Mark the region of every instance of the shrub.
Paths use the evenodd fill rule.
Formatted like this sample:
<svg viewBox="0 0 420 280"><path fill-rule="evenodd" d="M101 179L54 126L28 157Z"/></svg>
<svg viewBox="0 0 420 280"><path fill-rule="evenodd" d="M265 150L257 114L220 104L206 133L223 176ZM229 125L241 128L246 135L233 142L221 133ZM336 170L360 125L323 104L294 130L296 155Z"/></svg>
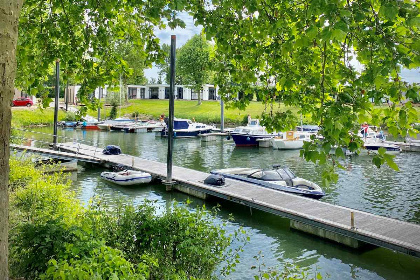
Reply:
<svg viewBox="0 0 420 280"><path fill-rule="evenodd" d="M64 181L62 173L47 175L35 169L32 163L28 159L21 161L12 155L11 162L10 184L12 188L10 203L10 258L11 276L16 277L50 279L163 279L193 279L197 278L210 279L213 271L220 262L227 260L226 274L238 260L238 250L224 252L228 246L241 235L237 233L233 236L227 236L222 226L214 225L215 213L199 207L192 212L176 203L161 214L157 215L158 210L149 200L136 208L126 201L121 202L111 209L99 202L92 203L89 208L83 208L73 192L69 191L69 182Z"/></svg>

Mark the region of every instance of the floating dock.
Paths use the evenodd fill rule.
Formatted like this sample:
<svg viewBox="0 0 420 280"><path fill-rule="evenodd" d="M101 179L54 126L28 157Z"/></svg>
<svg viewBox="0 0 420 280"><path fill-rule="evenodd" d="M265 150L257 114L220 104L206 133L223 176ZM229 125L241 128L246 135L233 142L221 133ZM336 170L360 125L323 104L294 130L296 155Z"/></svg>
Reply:
<svg viewBox="0 0 420 280"><path fill-rule="evenodd" d="M352 247L359 248L366 244L370 244L414 256L420 258L420 225L405 222L323 202L286 193L226 178L226 185L219 187L204 184L204 179L210 174L186 168L173 166L173 180L177 182L173 187L178 190L204 199L209 195L231 201L290 219L290 226L296 229ZM132 167L137 170L147 172L154 176L162 179L166 179L166 164L124 154L118 155L103 155L101 149L86 145L71 143L56 144L60 150L65 152L66 158L70 153L74 153L74 158L83 156L105 165L115 165L120 164Z"/></svg>

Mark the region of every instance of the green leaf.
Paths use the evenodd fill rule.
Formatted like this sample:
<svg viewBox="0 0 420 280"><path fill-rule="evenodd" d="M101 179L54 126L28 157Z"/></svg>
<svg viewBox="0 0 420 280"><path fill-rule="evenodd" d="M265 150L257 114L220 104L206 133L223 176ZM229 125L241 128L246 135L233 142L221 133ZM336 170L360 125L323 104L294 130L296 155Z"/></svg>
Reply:
<svg viewBox="0 0 420 280"><path fill-rule="evenodd" d="M386 149L384 147L380 147L378 150L379 155L383 156L386 152Z"/></svg>
<svg viewBox="0 0 420 280"><path fill-rule="evenodd" d="M389 167L396 171L400 171L398 166L393 160L393 159L395 156L387 154L386 155L385 153L384 158L386 162Z"/></svg>

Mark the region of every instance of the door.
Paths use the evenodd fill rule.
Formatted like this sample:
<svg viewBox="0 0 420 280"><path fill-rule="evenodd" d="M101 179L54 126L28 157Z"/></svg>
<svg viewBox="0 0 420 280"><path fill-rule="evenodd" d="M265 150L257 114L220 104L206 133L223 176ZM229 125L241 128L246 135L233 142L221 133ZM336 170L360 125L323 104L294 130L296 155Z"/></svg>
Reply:
<svg viewBox="0 0 420 280"><path fill-rule="evenodd" d="M178 87L177 92L177 98L179 99L183 99L183 88L182 87Z"/></svg>

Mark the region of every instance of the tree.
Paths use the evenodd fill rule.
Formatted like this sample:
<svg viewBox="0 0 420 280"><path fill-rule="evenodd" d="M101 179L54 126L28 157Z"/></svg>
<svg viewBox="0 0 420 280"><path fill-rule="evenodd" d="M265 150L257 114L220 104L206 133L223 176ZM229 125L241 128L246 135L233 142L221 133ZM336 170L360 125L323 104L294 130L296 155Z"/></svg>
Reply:
<svg viewBox="0 0 420 280"><path fill-rule="evenodd" d="M8 279L7 257L8 253L8 180L9 141L11 120L11 112L10 108L15 86L25 89L31 88L31 94L44 91L43 79L47 76L49 66L59 59L61 60L61 68L67 73L72 73L82 84L79 98L89 105L88 94L98 87L107 84L116 84L121 73L129 69L122 55L116 51L120 40L129 40L145 55L145 66L150 66L154 62L160 60L163 54L159 47L158 40L154 34L154 28L164 28L166 24L172 28L186 25L177 16L176 9L182 9L183 5L163 0L144 2L123 0L105 1L54 0L50 1L41 0L11 1L0 0L0 148L0 279Z"/></svg>
<svg viewBox="0 0 420 280"><path fill-rule="evenodd" d="M18 38L17 30L18 28L18 21L22 5L22 1L14 1L12 4L10 1L0 0L0 92L0 182L0 279L8 279L8 209L9 205L8 198L9 161L10 151L9 144L11 120L11 111L10 107L14 93L14 83L16 72L16 49Z"/></svg>
<svg viewBox="0 0 420 280"><path fill-rule="evenodd" d="M337 158L345 156L339 147L334 157L329 155L332 146L347 147L352 151L359 150L363 142L353 134L358 128L357 123L368 121L374 125L386 125L393 135L415 133L410 123L417 120L417 114L410 102L401 105L405 92L410 99L418 95L419 86L403 84L399 73L402 67L411 69L420 66L420 29L419 3L411 1L365 0L348 1L344 0L332 1L309 0L300 2L292 1L253 0L249 1L232 0L228 1L214 1L204 4L200 1L190 3L196 23L204 26L207 38L216 41L216 55L218 63L216 67L216 82L219 87L219 92L227 102L243 109L250 101L245 98L237 98L242 91L244 97L259 88L259 99L267 105L267 109L262 115L262 122L268 129L281 131L292 128L298 120L293 120L290 106L299 106L302 114L310 116L313 121L322 127L323 140L305 146L302 155L308 160L318 163L324 163L331 158L331 163L339 166ZM390 156L382 154L372 158L377 167L386 162L393 168L397 168ZM375 109L369 99L373 98L378 105L385 96L394 104L383 110ZM327 172L326 181L336 177ZM282 107L274 106L278 99ZM205 9L207 4L212 5L212 9Z"/></svg>
<svg viewBox="0 0 420 280"><path fill-rule="evenodd" d="M156 65L159 70L158 74L160 75L158 76L163 76L164 78L165 83L168 84L170 83L170 45L166 44L163 44L161 47L162 51L164 54L164 59L160 62L156 63Z"/></svg>
<svg viewBox="0 0 420 280"><path fill-rule="evenodd" d="M181 77L183 83L184 83L198 94L198 105L201 105L201 93L204 84L208 82L211 67L210 62L210 52L211 46L202 35L195 35L179 49L176 59L177 59L176 66L176 75Z"/></svg>

